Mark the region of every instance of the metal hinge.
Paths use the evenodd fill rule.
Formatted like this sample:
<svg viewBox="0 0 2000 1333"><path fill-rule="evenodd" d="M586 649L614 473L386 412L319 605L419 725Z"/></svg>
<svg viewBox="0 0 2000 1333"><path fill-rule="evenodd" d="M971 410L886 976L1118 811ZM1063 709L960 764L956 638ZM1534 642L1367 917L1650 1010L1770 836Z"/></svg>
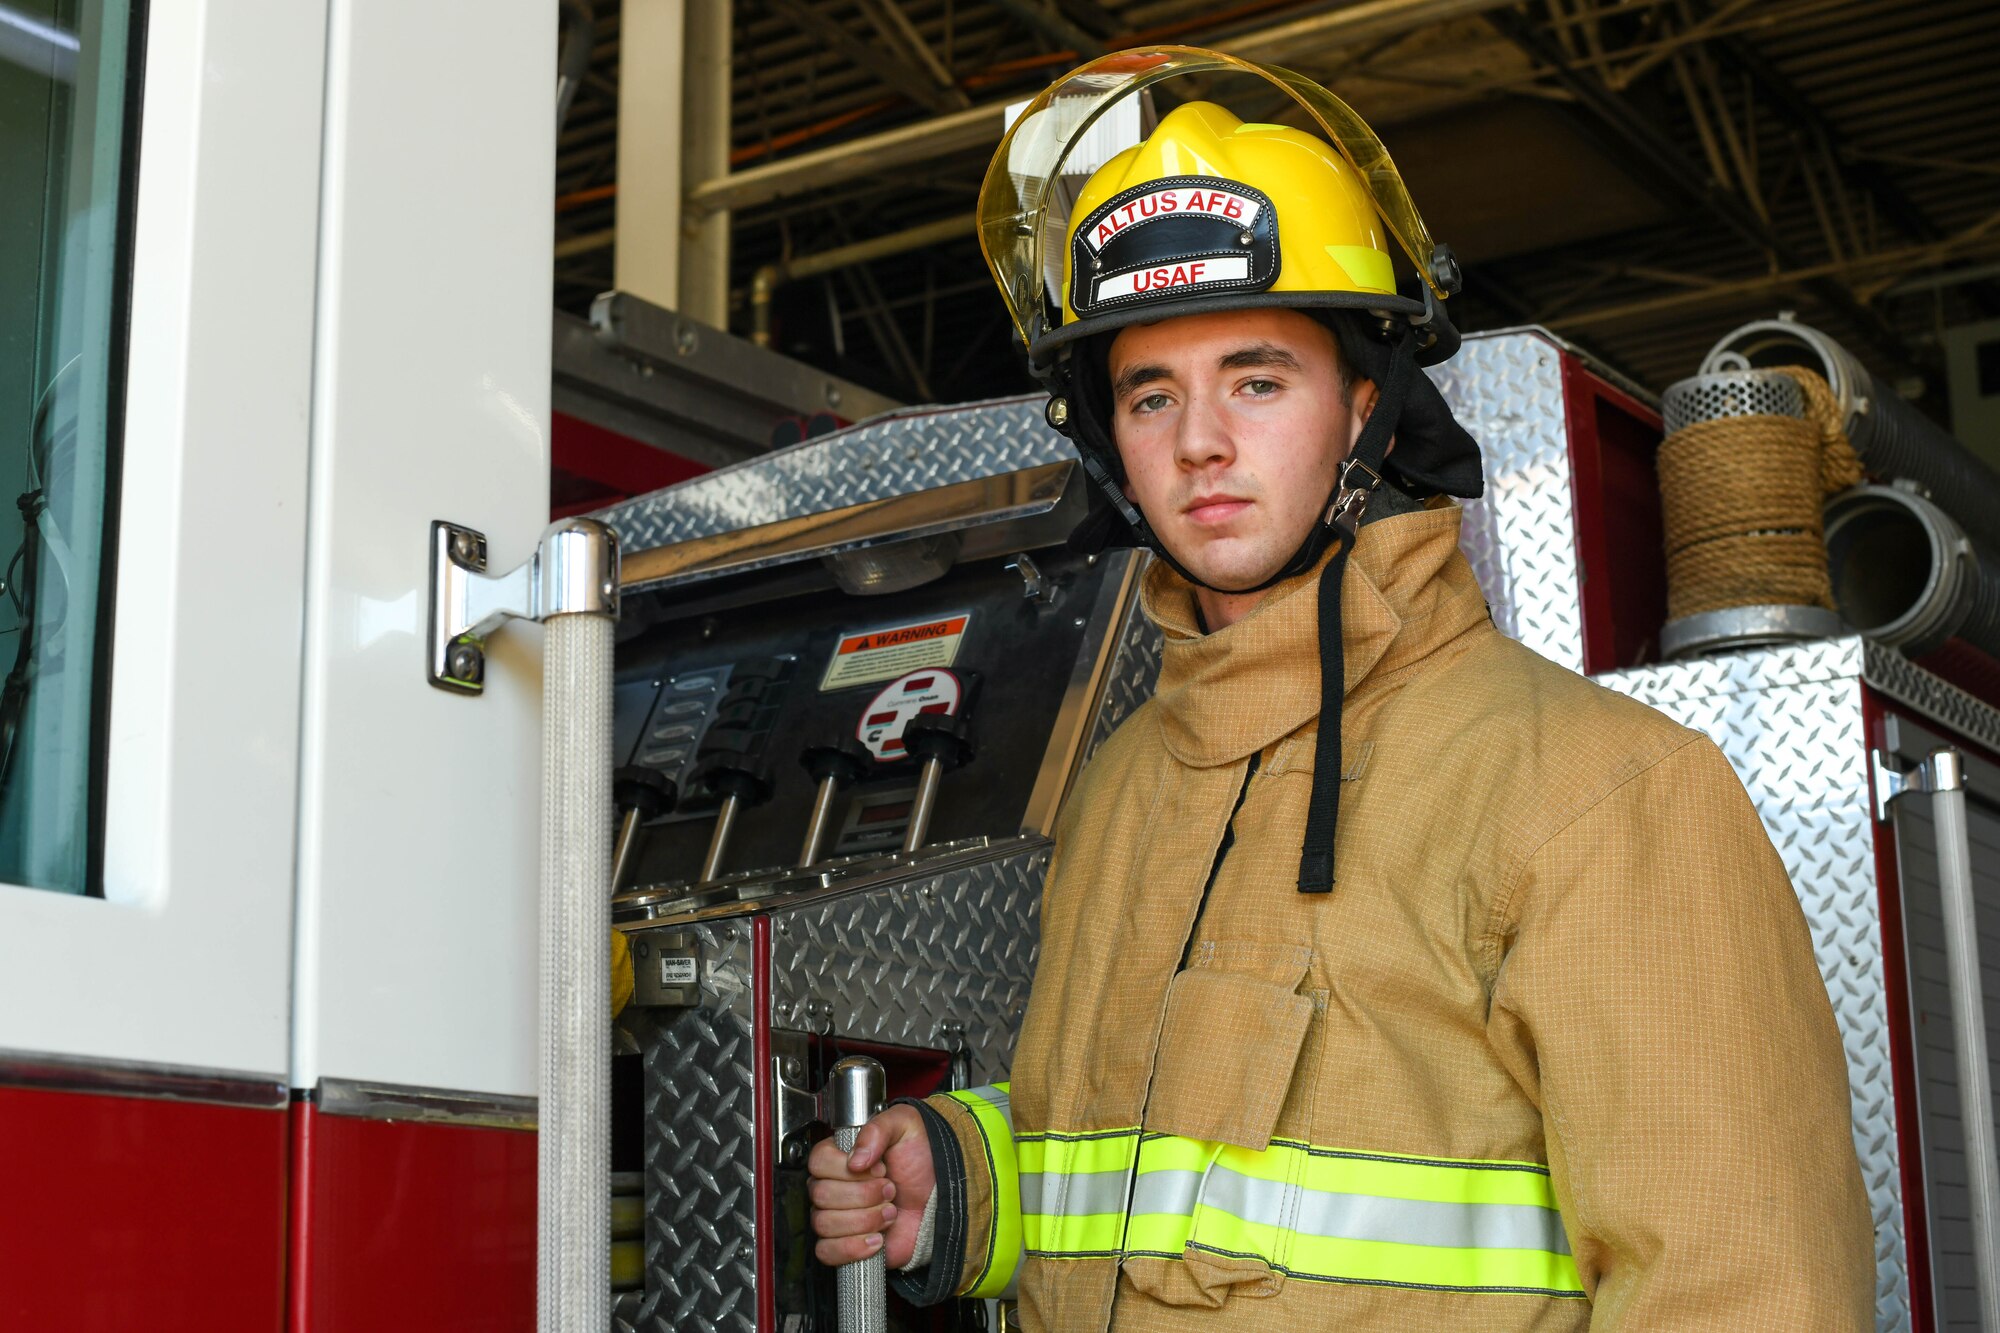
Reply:
<svg viewBox="0 0 2000 1333"><path fill-rule="evenodd" d="M426 674L431 685L454 692L476 694L483 692L487 638L513 618L539 622L564 614L601 614L617 619L619 604L619 551L617 535L606 525L591 519L571 518L547 527L529 559L506 575L487 575L487 538L478 530L438 520L431 525L431 590Z"/></svg>
<svg viewBox="0 0 2000 1333"><path fill-rule="evenodd" d="M773 1030L771 1034L771 1068L776 1159L783 1164L795 1166L804 1163L808 1148L806 1134L814 1125L827 1123L822 1098L823 1091L806 1087L810 1063L810 1044L806 1034Z"/></svg>
<svg viewBox="0 0 2000 1333"><path fill-rule="evenodd" d="M1909 794L1925 794L1962 789L1965 785L1963 758L1958 750L1940 747L1925 759L1906 770L1897 764L1895 755L1880 749L1870 751L1875 797L1875 817L1878 822L1889 822L1891 804L1900 797Z"/></svg>

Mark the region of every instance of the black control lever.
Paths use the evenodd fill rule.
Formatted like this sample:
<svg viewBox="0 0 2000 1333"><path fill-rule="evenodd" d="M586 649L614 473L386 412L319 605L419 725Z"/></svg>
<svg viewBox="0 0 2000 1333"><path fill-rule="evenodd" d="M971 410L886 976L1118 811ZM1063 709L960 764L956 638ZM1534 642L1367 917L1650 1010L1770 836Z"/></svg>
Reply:
<svg viewBox="0 0 2000 1333"><path fill-rule="evenodd" d="M934 811L937 791L943 773L964 766L974 758L968 719L964 715L923 714L908 722L902 736L905 752L922 762L918 788L912 807L902 851L912 854L925 844Z"/></svg>
<svg viewBox="0 0 2000 1333"><path fill-rule="evenodd" d="M844 737L828 743L809 747L802 754L801 763L817 785L817 793L798 863L802 869L820 861L829 825L834 798L840 788L858 782L873 769L873 755L856 739Z"/></svg>
<svg viewBox="0 0 2000 1333"><path fill-rule="evenodd" d="M637 841L638 831L641 825L673 809L677 800L677 789L671 780L653 769L637 765L617 768L613 775L613 798L621 817L615 848L611 892L614 896L622 889Z"/></svg>
<svg viewBox="0 0 2000 1333"><path fill-rule="evenodd" d="M721 797L721 804L698 882L712 882L719 874L737 815L741 807L759 805L770 799L773 784L767 774L752 759L731 757L709 761L697 772L698 779L707 790Z"/></svg>

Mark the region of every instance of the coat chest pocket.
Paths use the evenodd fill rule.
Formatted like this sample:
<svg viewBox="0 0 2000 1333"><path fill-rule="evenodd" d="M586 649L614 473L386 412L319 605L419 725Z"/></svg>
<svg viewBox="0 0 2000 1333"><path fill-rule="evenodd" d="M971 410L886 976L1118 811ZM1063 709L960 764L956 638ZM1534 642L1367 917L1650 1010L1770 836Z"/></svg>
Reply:
<svg viewBox="0 0 2000 1333"><path fill-rule="evenodd" d="M1289 1090L1314 1009L1311 1000L1297 991L1312 958L1308 947L1219 940L1199 946L1190 966L1172 980L1144 1119L1148 1131L1263 1150L1268 1144Z"/></svg>

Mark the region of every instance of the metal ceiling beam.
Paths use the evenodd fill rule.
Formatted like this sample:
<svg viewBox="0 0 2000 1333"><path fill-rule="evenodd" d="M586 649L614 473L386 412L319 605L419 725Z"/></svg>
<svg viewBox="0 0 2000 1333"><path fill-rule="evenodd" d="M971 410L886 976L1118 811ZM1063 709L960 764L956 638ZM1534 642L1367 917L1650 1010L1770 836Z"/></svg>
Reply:
<svg viewBox="0 0 2000 1333"><path fill-rule="evenodd" d="M1708 309L1736 307L1752 300L1801 291L1817 294L1818 285L1839 278L1892 281L1891 290L1921 290L1927 283L1898 276L1954 258L1984 260L2000 245L2000 233L1870 254L1737 280L1723 281L1662 296L1643 298L1553 318L1548 322L1558 330L1629 322ZM1983 269L1984 265L1939 276L1945 284Z"/></svg>
<svg viewBox="0 0 2000 1333"><path fill-rule="evenodd" d="M699 184L690 191L687 204L696 212L753 207L787 195L813 191L831 183L884 172L999 142L1005 108L1015 100L1008 98L728 174ZM1337 10L1215 42L1216 49L1256 59L1290 57L1305 42L1318 46L1370 42L1462 17L1496 11L1514 0L1366 0Z"/></svg>
<svg viewBox="0 0 2000 1333"><path fill-rule="evenodd" d="M1080 25L1099 36L1110 36L1124 32L1127 27L1126 23L1094 0L1050 0L1051 4Z"/></svg>
<svg viewBox="0 0 2000 1333"><path fill-rule="evenodd" d="M1829 148L1841 142L1841 137L1817 106L1743 37L1731 36L1715 40L1713 46L1721 60L1747 75L1756 91L1783 111L1788 121L1815 143ZM1936 242L1946 234L1880 167L1843 158L1836 152L1828 150L1826 156L1854 186L1872 198L1883 216L1918 242ZM1980 281L1968 291L1985 315L2000 313L2000 286Z"/></svg>
<svg viewBox="0 0 2000 1333"><path fill-rule="evenodd" d="M1623 153L1632 154L1671 189L1710 214L1756 250L1772 254L1783 268L1810 275L1803 280L1812 295L1853 322L1875 347L1902 367L1934 371L1932 361L1913 347L1876 312L1861 302L1831 274L1819 272L1738 197L1712 185L1703 169L1651 120L1610 89L1599 75L1575 69L1564 53L1533 20L1513 9L1496 9L1486 14L1487 22L1549 71L1594 117Z"/></svg>
<svg viewBox="0 0 2000 1333"><path fill-rule="evenodd" d="M812 192L834 183L876 174L970 149L998 144L1008 101L988 103L732 173L693 187L688 203L697 210L742 209L791 195Z"/></svg>
<svg viewBox="0 0 2000 1333"><path fill-rule="evenodd" d="M963 97L938 86L930 73L865 40L836 19L800 0L765 0L768 5L803 30L814 33L856 65L870 72L886 89L907 96L939 113L949 112L962 107Z"/></svg>
<svg viewBox="0 0 2000 1333"><path fill-rule="evenodd" d="M949 105L961 109L970 105L970 99L957 85L950 71L904 12L900 0L861 0L864 15L891 46L899 45L930 74L934 86L942 91Z"/></svg>
<svg viewBox="0 0 2000 1333"><path fill-rule="evenodd" d="M1106 49L1103 43L1058 11L1054 5L1037 0L991 0L995 7L1086 58L1102 54Z"/></svg>
<svg viewBox="0 0 2000 1333"><path fill-rule="evenodd" d="M753 276L750 297L753 327L752 341L768 347L771 336L771 307L780 284L821 275L972 236L976 228L976 214L966 212L900 231L764 265ZM875 295L876 304L881 304L879 292Z"/></svg>
<svg viewBox="0 0 2000 1333"><path fill-rule="evenodd" d="M872 237L840 246L795 257L778 266L787 278L797 280L970 237L975 233L976 215L966 212L912 227L889 235Z"/></svg>
<svg viewBox="0 0 2000 1333"><path fill-rule="evenodd" d="M1511 5L1515 0L1365 0L1332 11L1241 34L1208 44L1214 49L1256 60L1294 60L1302 50L1371 43L1464 17L1487 14Z"/></svg>

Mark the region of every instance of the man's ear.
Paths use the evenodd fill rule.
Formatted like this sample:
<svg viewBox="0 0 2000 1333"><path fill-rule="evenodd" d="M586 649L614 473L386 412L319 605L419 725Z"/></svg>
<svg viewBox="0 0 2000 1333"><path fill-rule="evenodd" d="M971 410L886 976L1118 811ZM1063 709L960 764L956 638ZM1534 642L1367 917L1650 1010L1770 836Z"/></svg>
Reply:
<svg viewBox="0 0 2000 1333"><path fill-rule="evenodd" d="M1379 402L1380 392L1378 385L1373 380L1357 379L1352 391L1354 407L1354 416L1352 434L1349 444L1350 453L1358 443L1362 429L1370 419ZM1393 451L1396 443L1393 435L1384 451L1385 457Z"/></svg>

